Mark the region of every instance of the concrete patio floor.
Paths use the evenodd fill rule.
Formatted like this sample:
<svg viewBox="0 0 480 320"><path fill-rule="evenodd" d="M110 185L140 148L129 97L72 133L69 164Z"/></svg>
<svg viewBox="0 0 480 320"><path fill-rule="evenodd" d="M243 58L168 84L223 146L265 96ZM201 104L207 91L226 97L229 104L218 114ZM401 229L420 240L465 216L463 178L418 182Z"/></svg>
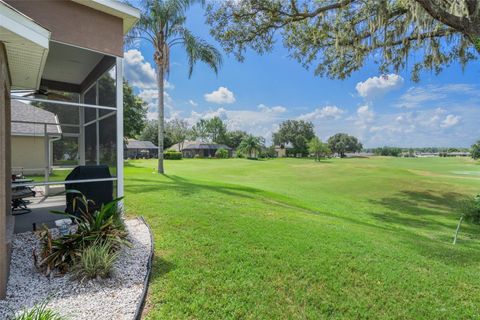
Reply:
<svg viewBox="0 0 480 320"><path fill-rule="evenodd" d="M43 225L45 225L50 228L55 227L54 221L63 218L60 215L51 213L52 210L60 211L64 211L66 206L65 203L65 195L57 195L45 197L41 193L38 196L26 199L32 201L27 207L33 211L29 213L14 216L15 222L14 233L19 233L31 231L33 230L33 225L35 224L38 231Z"/></svg>

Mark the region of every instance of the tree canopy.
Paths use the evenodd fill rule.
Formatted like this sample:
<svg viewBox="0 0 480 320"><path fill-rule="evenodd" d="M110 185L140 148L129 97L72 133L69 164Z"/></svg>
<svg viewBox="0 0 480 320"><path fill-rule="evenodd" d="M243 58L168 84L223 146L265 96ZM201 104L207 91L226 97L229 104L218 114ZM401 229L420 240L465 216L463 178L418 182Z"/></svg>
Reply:
<svg viewBox="0 0 480 320"><path fill-rule="evenodd" d="M193 128L192 133L193 138L212 142L219 143L225 143L226 141L227 128L225 123L218 117L214 117L210 119L202 119L197 122Z"/></svg>
<svg viewBox="0 0 480 320"><path fill-rule="evenodd" d="M171 143L165 146L170 146L174 144L179 143L182 148L184 142L191 133L191 130L189 126L187 121L178 119L172 119L166 123L165 128L165 136L166 138L165 143Z"/></svg>
<svg viewBox="0 0 480 320"><path fill-rule="evenodd" d="M296 153L300 153L304 155L308 154L308 147L307 145L310 140L315 137L314 128L313 123L301 120L286 120L280 124L279 130L273 134L273 139L274 143L278 145L287 144L291 144L293 148L292 152L296 154Z"/></svg>
<svg viewBox="0 0 480 320"><path fill-rule="evenodd" d="M331 151L338 154L341 158L345 157L345 153L350 152L358 152L362 150L363 146L356 137L349 135L345 133L338 133L328 138L328 146Z"/></svg>
<svg viewBox="0 0 480 320"><path fill-rule="evenodd" d="M291 56L300 62L305 68L315 68L315 74L332 78L343 79L362 67L368 58L374 59L381 72L393 71L397 72L411 63L412 79L418 80L419 72L423 69L439 72L454 60L464 65L469 61L478 57L480 50L480 2L476 0L455 1L451 0L390 0L372 1L350 0L323 0L319 1L303 0L231 0L211 2L208 7L207 21L211 27L211 33L221 44L226 52L234 54L239 60L243 60L245 51L249 48L261 54L271 51L276 41L280 38L283 44L290 52Z"/></svg>
<svg viewBox="0 0 480 320"><path fill-rule="evenodd" d="M402 153L402 149L397 147L393 147L383 146L385 147L376 148L373 152L377 155L384 156L388 156L399 157ZM412 153L413 155L413 150Z"/></svg>
<svg viewBox="0 0 480 320"><path fill-rule="evenodd" d="M471 150L471 154L472 158L476 160L476 159L480 159L480 140L479 140L474 144L472 145Z"/></svg>
<svg viewBox="0 0 480 320"><path fill-rule="evenodd" d="M125 80L123 85L124 101L124 136L128 138L134 138L139 135L140 135L146 124L145 121L147 110L146 103L139 97L135 95L132 88Z"/></svg>
<svg viewBox="0 0 480 320"><path fill-rule="evenodd" d="M320 158L326 156L331 153L331 152L327 144L322 142L318 137L314 137L314 138L310 140L308 144L308 148L309 152L315 156L315 161L320 161Z"/></svg>

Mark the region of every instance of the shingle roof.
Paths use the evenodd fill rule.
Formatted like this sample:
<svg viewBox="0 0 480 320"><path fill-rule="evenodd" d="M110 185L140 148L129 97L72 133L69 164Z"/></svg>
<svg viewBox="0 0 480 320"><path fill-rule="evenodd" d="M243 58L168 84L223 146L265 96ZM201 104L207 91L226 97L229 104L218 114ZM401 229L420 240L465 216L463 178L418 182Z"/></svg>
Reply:
<svg viewBox="0 0 480 320"><path fill-rule="evenodd" d="M14 100L11 100L11 121L12 119L11 129L12 135L27 136L44 136L44 124L41 123L59 123L58 119L55 114L40 108ZM50 134L61 134L62 132L59 125L47 125L47 132ZM40 123L40 124L19 123L13 121L27 121Z"/></svg>
<svg viewBox="0 0 480 320"><path fill-rule="evenodd" d="M204 149L218 149L222 148L227 150L231 150L232 148L222 144L210 143L199 141L185 141L183 144L183 148L180 148L180 144L176 144L170 147L169 149L173 149L179 151L187 150Z"/></svg>
<svg viewBox="0 0 480 320"><path fill-rule="evenodd" d="M129 149L157 149L158 147L154 145L151 141L141 141L132 139L128 139L126 144L125 145L126 148Z"/></svg>

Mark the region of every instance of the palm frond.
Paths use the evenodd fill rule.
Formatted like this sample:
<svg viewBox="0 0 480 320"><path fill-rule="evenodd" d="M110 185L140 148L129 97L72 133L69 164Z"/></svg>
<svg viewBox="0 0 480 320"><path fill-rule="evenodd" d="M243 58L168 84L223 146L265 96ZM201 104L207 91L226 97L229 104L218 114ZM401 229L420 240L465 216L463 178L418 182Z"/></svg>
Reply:
<svg viewBox="0 0 480 320"><path fill-rule="evenodd" d="M213 46L209 44L205 41L195 36L187 29L183 29L183 40L182 44L183 44L186 50L189 62L189 77L191 77L193 70L194 65L199 61L206 63L217 75L219 69L222 64L222 57L220 52Z"/></svg>

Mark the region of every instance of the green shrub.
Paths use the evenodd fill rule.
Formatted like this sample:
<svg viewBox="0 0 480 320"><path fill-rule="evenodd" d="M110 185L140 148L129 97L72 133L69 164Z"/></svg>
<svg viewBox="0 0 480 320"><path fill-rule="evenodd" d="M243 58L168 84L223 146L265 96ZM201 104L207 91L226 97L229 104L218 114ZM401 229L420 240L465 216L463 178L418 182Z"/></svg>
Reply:
<svg viewBox="0 0 480 320"><path fill-rule="evenodd" d="M465 220L471 222L475 224L480 224L480 194L474 197L463 202L462 207L463 215Z"/></svg>
<svg viewBox="0 0 480 320"><path fill-rule="evenodd" d="M228 150L227 150L223 148L220 148L216 150L215 157L218 158L227 158L229 157L229 153Z"/></svg>
<svg viewBox="0 0 480 320"><path fill-rule="evenodd" d="M480 224L480 193L474 197L463 201L460 204L460 210L462 214L457 225L454 237L453 244L456 244L458 236L463 220L468 221L475 224Z"/></svg>
<svg viewBox="0 0 480 320"><path fill-rule="evenodd" d="M100 278L105 278L110 276L113 265L118 257L118 253L114 251L110 243L104 243L98 242L84 249L80 254L79 258L75 262L73 269L74 273L80 280Z"/></svg>
<svg viewBox="0 0 480 320"><path fill-rule="evenodd" d="M48 303L42 303L37 305L36 305L30 310L25 311L18 315L13 318L13 320L64 320L64 318L59 315L54 311L50 309L46 308L47 304Z"/></svg>
<svg viewBox="0 0 480 320"><path fill-rule="evenodd" d="M171 150L167 150L164 154L164 159L169 160L181 160L182 158L182 153L177 151Z"/></svg>
<svg viewBox="0 0 480 320"><path fill-rule="evenodd" d="M83 250L97 243L109 243L114 251L124 244L128 244L126 229L116 204L123 198L116 199L108 204L104 204L99 210L92 213L88 212L88 201L83 195L75 198L74 203L75 208L77 203L83 204L83 208L87 208L82 213L80 217L66 215L74 220L78 227L75 233L65 235L55 239L52 236L49 230L45 228L42 234L42 247L40 260L34 254L36 266L42 270L48 275L54 270L64 273L68 271L74 262L81 254ZM53 212L58 214L67 215L62 212Z"/></svg>

